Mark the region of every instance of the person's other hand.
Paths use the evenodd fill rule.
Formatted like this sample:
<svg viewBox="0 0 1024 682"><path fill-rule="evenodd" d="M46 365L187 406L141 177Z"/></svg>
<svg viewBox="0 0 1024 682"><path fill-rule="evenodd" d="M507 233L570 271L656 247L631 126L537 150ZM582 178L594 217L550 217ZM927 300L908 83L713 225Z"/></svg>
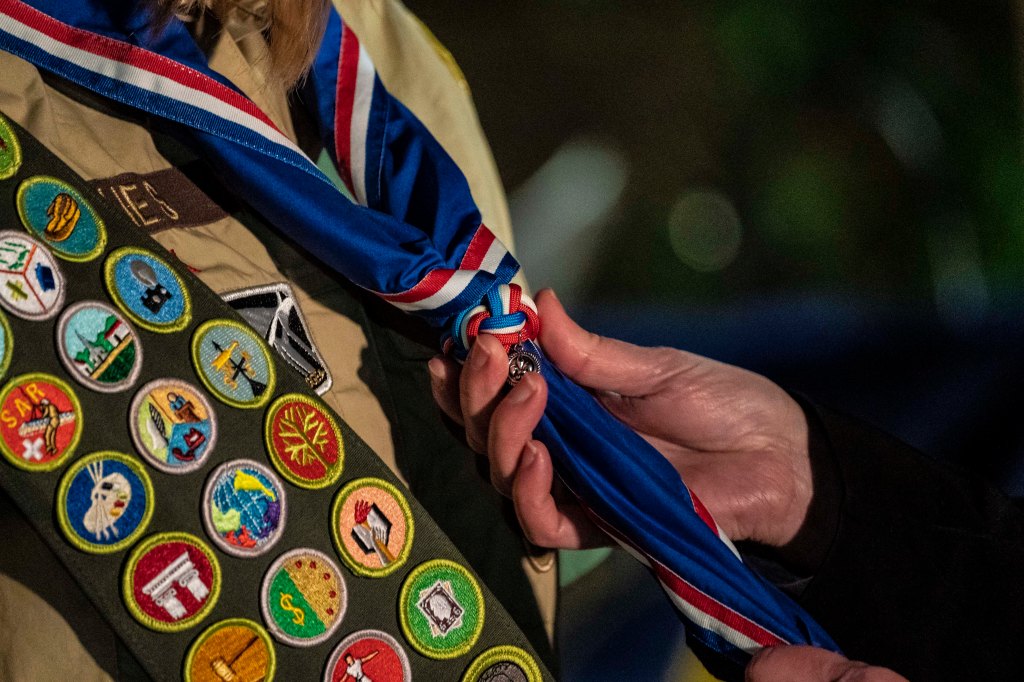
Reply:
<svg viewBox="0 0 1024 682"><path fill-rule="evenodd" d="M864 663L849 660L839 654L808 646L780 646L762 650L754 656L745 671L745 682L907 682L906 678L886 668L870 666Z"/></svg>
<svg viewBox="0 0 1024 682"><path fill-rule="evenodd" d="M641 347L587 333L570 319L552 291L545 290L535 298L542 322L539 340L547 356L568 376L589 390L612 413L646 439L670 461L730 538L781 546L793 539L805 519L812 492L806 419L799 405L774 383L754 373L679 350ZM512 498L527 538L541 547L575 548L606 542L578 507L553 481L553 469L548 450L531 436L543 412L548 392L544 378L531 373L505 395L503 387L508 372L507 356L497 340L482 334L475 342L463 367L448 358L433 358L430 363L434 396L446 414L465 428L469 446L489 457L492 481L499 491Z"/></svg>

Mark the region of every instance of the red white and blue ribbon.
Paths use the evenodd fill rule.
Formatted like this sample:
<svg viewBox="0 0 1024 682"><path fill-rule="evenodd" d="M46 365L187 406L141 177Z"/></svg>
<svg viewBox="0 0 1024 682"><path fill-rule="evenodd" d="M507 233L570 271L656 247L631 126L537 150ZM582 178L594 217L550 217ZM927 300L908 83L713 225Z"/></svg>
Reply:
<svg viewBox="0 0 1024 682"><path fill-rule="evenodd" d="M358 285L437 326L456 352L464 352L476 333L496 333L506 344L534 337L538 323L532 303L510 282L519 264L481 222L463 175L421 123L383 87L363 46L337 15L333 13L303 96L320 129L321 139L355 203L330 183L312 161L230 82L212 71L186 28L176 20L155 32L141 3L94 0L0 0L0 48L84 87L153 117L150 122L178 137L204 157L242 198L291 238ZM609 534L652 569L685 620L689 641L713 668L735 674L757 649L786 642L837 648L825 632L793 602L743 565L733 547L665 458L632 431L611 418L593 398L545 360L543 370L549 385L549 404L537 433L551 451L560 475Z"/></svg>

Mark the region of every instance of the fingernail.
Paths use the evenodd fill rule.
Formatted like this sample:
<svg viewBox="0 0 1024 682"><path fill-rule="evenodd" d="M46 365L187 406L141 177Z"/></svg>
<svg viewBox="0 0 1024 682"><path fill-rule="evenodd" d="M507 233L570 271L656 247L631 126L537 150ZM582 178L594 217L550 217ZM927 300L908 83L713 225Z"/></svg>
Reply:
<svg viewBox="0 0 1024 682"><path fill-rule="evenodd" d="M531 468L536 461L539 454L539 451L534 441L527 441L527 442L524 448L524 453L521 465L522 468Z"/></svg>
<svg viewBox="0 0 1024 682"><path fill-rule="evenodd" d="M485 345L481 345L479 341L473 345L468 359L471 367L475 369L481 369L486 365L489 356L489 352Z"/></svg>
<svg viewBox="0 0 1024 682"><path fill-rule="evenodd" d="M428 361L428 371L435 380L442 381L445 377L445 366L443 361L439 356L435 356Z"/></svg>
<svg viewBox="0 0 1024 682"><path fill-rule="evenodd" d="M533 380L525 378L511 390L507 398L508 402L512 404L522 404L526 402L536 393L536 388L533 384Z"/></svg>

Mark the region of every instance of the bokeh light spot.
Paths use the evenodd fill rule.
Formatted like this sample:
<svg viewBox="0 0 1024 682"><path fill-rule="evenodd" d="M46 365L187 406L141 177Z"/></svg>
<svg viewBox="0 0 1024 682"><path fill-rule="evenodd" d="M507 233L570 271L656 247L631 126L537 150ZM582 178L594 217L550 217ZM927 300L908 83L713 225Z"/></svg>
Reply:
<svg viewBox="0 0 1024 682"><path fill-rule="evenodd" d="M668 221L669 239L675 254L683 263L700 272L713 272L723 269L735 259L742 241L742 227L739 215L732 201L721 193L714 190L702 189L688 191L681 195L672 208Z"/></svg>

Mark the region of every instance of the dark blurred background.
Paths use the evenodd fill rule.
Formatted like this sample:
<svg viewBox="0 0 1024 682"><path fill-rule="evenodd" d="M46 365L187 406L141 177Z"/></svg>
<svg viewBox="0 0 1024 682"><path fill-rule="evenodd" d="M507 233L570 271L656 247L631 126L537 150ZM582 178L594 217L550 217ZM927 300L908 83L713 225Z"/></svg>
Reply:
<svg viewBox="0 0 1024 682"><path fill-rule="evenodd" d="M1012 494L1024 495L1024 421L1018 417L1024 374L1024 177L1021 121L1024 2L982 0L952 3L865 0L713 1L525 0L518 2L405 0L453 54L466 75L510 198L520 257L533 287L553 286L582 322L601 332L640 342L675 345L762 372L787 387L871 421L933 455L982 472ZM603 554L566 557L560 634L565 680L692 679L680 657L678 623L652 583L618 553L583 575Z"/></svg>

